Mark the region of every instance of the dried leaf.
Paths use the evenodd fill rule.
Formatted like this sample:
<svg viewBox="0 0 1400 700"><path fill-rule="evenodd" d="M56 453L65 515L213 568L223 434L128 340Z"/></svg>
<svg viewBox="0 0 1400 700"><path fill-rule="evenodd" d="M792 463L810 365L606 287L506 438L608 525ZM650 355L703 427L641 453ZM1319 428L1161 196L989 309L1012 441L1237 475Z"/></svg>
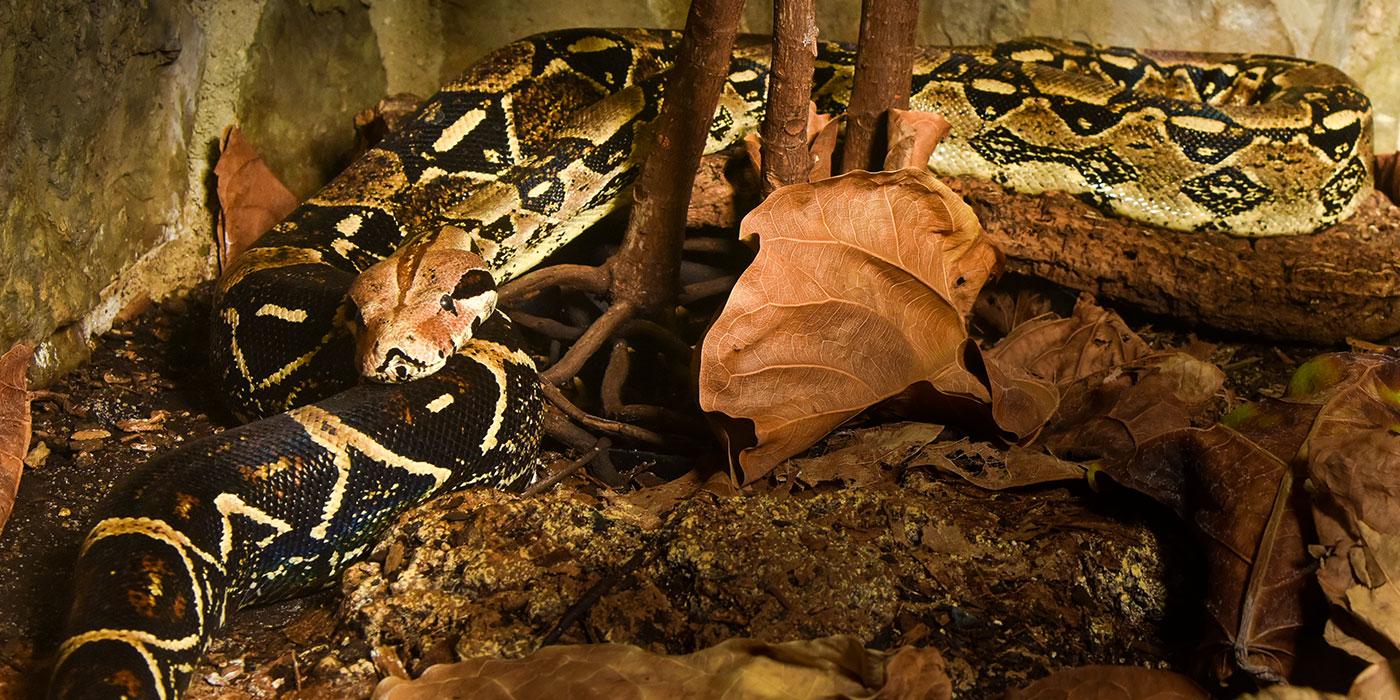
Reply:
<svg viewBox="0 0 1400 700"><path fill-rule="evenodd" d="M1130 666L1085 666L1060 670L1021 689L1009 691L1006 695L1007 700L1145 700L1207 700L1211 696L1185 676L1168 671Z"/></svg>
<svg viewBox="0 0 1400 700"><path fill-rule="evenodd" d="M1224 684L1239 669L1262 681L1277 682L1289 677L1306 619L1306 599L1312 572L1302 525L1306 502L1287 457L1275 455L1245 433L1222 424L1208 429L1187 429L1169 433L1145 446L1137 460L1114 474L1115 478L1147 493L1175 510L1184 521L1193 525L1207 559L1207 609L1211 627L1204 644L1213 675Z"/></svg>
<svg viewBox="0 0 1400 700"><path fill-rule="evenodd" d="M1070 318L1046 315L1020 324L983 356L992 397L992 416L999 427L1020 442L1031 440L1058 410L1063 390L1073 383L1147 356L1151 350L1117 314L1099 307L1090 296L1082 294Z"/></svg>
<svg viewBox="0 0 1400 700"><path fill-rule="evenodd" d="M419 679L384 678L374 692L374 700L406 700L451 697L511 700L572 698L610 700L621 697L638 700L699 698L794 699L838 697L896 699L927 698L931 700L951 697L951 687L937 651L902 649L891 655L865 650L855 638L840 636L815 640L772 644L746 639L732 639L693 654L674 656L657 655L635 646L616 644L550 646L521 659L484 658L429 667Z"/></svg>
<svg viewBox="0 0 1400 700"><path fill-rule="evenodd" d="M910 466L927 466L957 475L979 487L991 490L1001 490L1060 481L1084 479L1086 471L1082 465L1059 459L1052 455L1015 446L1005 451L986 443L963 440L931 444L910 461Z"/></svg>
<svg viewBox="0 0 1400 700"><path fill-rule="evenodd" d="M1081 379L1148 356L1152 352L1148 345L1115 313L1098 306L1090 295L1081 295L1071 316L1067 318L1045 315L1018 325L1002 340L985 353L991 362L1035 376L1061 387Z"/></svg>
<svg viewBox="0 0 1400 700"><path fill-rule="evenodd" d="M31 412L25 372L33 355L34 348L26 344L17 344L0 357L0 533L2 533L14 504L29 448L31 436Z"/></svg>
<svg viewBox="0 0 1400 700"><path fill-rule="evenodd" d="M1011 288L1004 277L994 285L989 285L979 297L974 307L974 316L979 326L997 338L1004 338L1013 328L1054 311L1054 301L1050 295L1036 287L1026 285L1023 278L1017 278L1017 285Z"/></svg>
<svg viewBox="0 0 1400 700"><path fill-rule="evenodd" d="M950 700L952 696L952 683L946 672L946 664L938 651L934 648L905 646L897 649L885 664L885 683L874 696L872 700Z"/></svg>
<svg viewBox="0 0 1400 700"><path fill-rule="evenodd" d="M889 424L854 432L844 446L817 457L789 460L788 464L798 480L809 485L838 481L848 486L865 486L882 480L882 465L903 465L940 436L945 428L938 425L909 422Z"/></svg>
<svg viewBox="0 0 1400 700"><path fill-rule="evenodd" d="M1375 185L1377 190L1385 194L1393 204L1400 205L1400 156L1395 152L1376 155L1375 172Z"/></svg>
<svg viewBox="0 0 1400 700"><path fill-rule="evenodd" d="M889 145L883 166L883 170L896 170L909 167L920 168L927 167L931 156L937 145L951 130L951 124L938 113L905 110L891 107L888 111L887 133Z"/></svg>
<svg viewBox="0 0 1400 700"><path fill-rule="evenodd" d="M721 497L735 496L737 492L725 474L721 471L706 475L700 470L690 470L676 479L626 493L611 493L607 496L610 501L622 502L660 517L668 513L679 503L702 491Z"/></svg>
<svg viewBox="0 0 1400 700"><path fill-rule="evenodd" d="M220 145L220 156L214 170L219 208L217 231L221 269L226 269L234 259L298 206L298 200L271 171L250 143L246 142L236 125L224 130Z"/></svg>
<svg viewBox="0 0 1400 700"><path fill-rule="evenodd" d="M1400 415L1400 356L1375 353L1331 353L1312 358L1295 372L1285 399L1249 410L1265 414L1290 410L1300 416L1289 422L1279 420L1282 450L1291 450L1304 465L1312 491L1312 515L1322 561L1316 577L1334 608L1325 637L1331 644L1373 662L1400 657L1400 553L1394 549L1400 541Z"/></svg>
<svg viewBox="0 0 1400 700"><path fill-rule="evenodd" d="M411 93L397 93L381 99L374 107L359 111L353 118L355 141L351 154L352 160L367 151L388 135L397 132L417 111L424 99Z"/></svg>
<svg viewBox="0 0 1400 700"><path fill-rule="evenodd" d="M897 394L916 382L926 382L942 394L988 399L987 389L962 364L966 317L982 285L998 267L998 253L985 241L972 209L926 171L911 169L892 173L853 173L815 183L781 188L743 219L741 234L761 240L759 255L741 277L702 344L699 378L701 408L753 423L757 444L749 448L731 439L731 449L742 448L738 458L748 484L865 408Z"/></svg>
<svg viewBox="0 0 1400 700"><path fill-rule="evenodd" d="M1400 658L1379 662L1367 668L1354 679L1347 697L1356 700L1375 700L1400 698Z"/></svg>
<svg viewBox="0 0 1400 700"><path fill-rule="evenodd" d="M165 419L169 417L169 412L164 410L155 410L146 418L127 419L117 421L116 426L121 430L127 432L151 432L163 430Z"/></svg>
<svg viewBox="0 0 1400 700"><path fill-rule="evenodd" d="M1128 476L1134 477L1130 484L1156 498L1162 498L1139 473L1125 474L1120 470L1132 463L1141 446L1158 437L1191 426L1193 420L1221 391L1226 376L1216 367L1183 353L1171 352L1151 355L1103 372L1084 377L1063 387L1060 406L1051 422L1036 444L1065 459L1100 462L1105 471L1116 478Z"/></svg>
<svg viewBox="0 0 1400 700"><path fill-rule="evenodd" d="M832 174L832 163L839 130L843 117L819 113L815 103L809 101L806 140L811 164L807 181L812 182L829 178ZM744 136L743 144L755 174L761 173L761 137L756 131Z"/></svg>

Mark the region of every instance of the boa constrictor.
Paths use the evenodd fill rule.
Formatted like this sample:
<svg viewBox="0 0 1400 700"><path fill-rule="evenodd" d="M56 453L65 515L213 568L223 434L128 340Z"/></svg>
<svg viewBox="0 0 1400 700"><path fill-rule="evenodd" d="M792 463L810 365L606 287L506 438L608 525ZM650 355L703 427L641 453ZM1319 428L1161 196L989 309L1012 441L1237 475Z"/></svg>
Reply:
<svg viewBox="0 0 1400 700"><path fill-rule="evenodd" d="M427 102L404 129L367 153L240 258L219 281L212 323L213 360L235 412L256 421L158 457L118 488L82 546L66 640L58 650L51 692L56 697L174 697L180 695L212 631L238 606L289 596L332 580L397 514L436 493L472 485L512 487L528 482L539 434L540 401L533 366L494 307L494 284L528 269L624 199L658 108L675 32L571 30L521 40L491 54ZM1213 229L1248 236L1306 233L1347 216L1369 189L1371 167L1369 102L1344 75L1331 68L1291 58L1235 55L1162 55L1051 40L1020 40L987 47L922 50L912 77L912 106L945 114L953 129L930 163L940 173L986 176L1019 191L1069 190L1125 217L1184 230ZM710 149L723 148L759 124L766 81L767 38L741 38L710 134ZM821 45L814 97L824 111L840 111L848 96L854 54L846 45ZM356 364L364 375L407 383L357 383Z"/></svg>

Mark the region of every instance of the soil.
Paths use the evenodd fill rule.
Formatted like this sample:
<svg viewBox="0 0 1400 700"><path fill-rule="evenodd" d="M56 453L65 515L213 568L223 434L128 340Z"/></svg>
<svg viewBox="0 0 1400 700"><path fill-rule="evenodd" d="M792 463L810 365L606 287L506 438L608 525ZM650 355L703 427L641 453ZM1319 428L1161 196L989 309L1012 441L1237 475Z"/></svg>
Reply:
<svg viewBox="0 0 1400 700"><path fill-rule="evenodd" d="M656 486L625 495L581 474L547 495L531 498L484 492L450 495L406 516L373 554L330 589L303 598L241 611L210 646L191 686L193 698L368 697L380 676L418 673L429 664L478 654L526 654L548 637L563 642L626 641L659 651L688 652L736 635L777 641L848 632L875 648L930 644L944 653L960 697L992 697L1062 667L1094 663L1121 663L1186 669L1196 628L1201 570L1180 526L1150 503L1122 491L1097 494L1080 485L988 492L946 475L888 465L876 482L857 489L826 484L804 490L776 486L737 496L718 478ZM41 690L72 583L68 572L95 507L114 482L138 467L149 454L230 426L203 368L208 286L149 309L102 337L88 364L67 376L34 404L33 462L24 475L13 516L0 545L0 697L28 697ZM1280 395L1292 369L1318 349L1211 338L1210 356L1226 370L1235 396ZM1154 346L1181 345L1196 339L1159 318L1129 317ZM832 440L860 439L850 431Z"/></svg>

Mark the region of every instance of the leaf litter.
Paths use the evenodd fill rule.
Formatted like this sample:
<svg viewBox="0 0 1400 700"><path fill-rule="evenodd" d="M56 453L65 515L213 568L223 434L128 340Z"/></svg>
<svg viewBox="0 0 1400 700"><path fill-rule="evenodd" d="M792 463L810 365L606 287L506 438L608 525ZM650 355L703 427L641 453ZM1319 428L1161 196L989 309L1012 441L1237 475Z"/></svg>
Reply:
<svg viewBox="0 0 1400 700"><path fill-rule="evenodd" d="M850 237L875 285L901 292L901 273L936 291L937 302L908 300L934 328L940 340L903 339L929 356L909 384L889 370L866 405L789 389L784 401L831 410L820 433L799 415L761 435L742 473L752 492L890 486L928 488L919 468L952 474L1019 499L1016 491L1057 481L1124 485L1159 501L1192 525L1206 557L1212 597L1205 607L1212 628L1203 641L1216 680L1242 672L1264 681L1287 676L1310 614L1305 592L1319 580L1331 604L1327 640L1374 664L1356 679L1352 694L1394 687L1395 627L1400 556L1394 512L1395 357L1358 353L1323 356L1302 366L1282 398L1243 405L1216 426L1207 417L1234 400L1219 369L1202 359L1201 346L1166 352L1144 341L1116 316L1083 298L1068 317L1043 316L1048 305L1034 295L992 289L982 296L1002 340L984 350L967 328L974 299L998 266L995 250L985 251L971 227L960 225L955 202L918 174L906 172L891 179L906 187L919 186L938 200L943 221L952 223L939 250L945 260L911 270L887 264L891 249L902 264L901 242L868 235ZM905 391L915 383L936 389L921 398L981 405L960 423L907 423L845 432L821 453L790 460L826 432L860 416L867 406L915 405L920 398ZM732 489L711 478L688 478L604 500L651 515L634 521L659 529L666 515L699 499L734 500ZM1082 670L1079 681L1041 681L1052 697L1095 697L1109 687L1124 690L1124 697L1176 697L1152 689L1174 687L1144 668ZM891 531L908 546L926 542L923 565L989 552L986 538L969 539L965 526L929 522ZM822 346L821 331L847 320L807 309L806 330L771 346L783 351ZM286 200L272 189L269 197L225 208L250 222L235 228L254 231ZM891 138L909 158L919 158L938 122L915 118L907 137ZM949 630L955 616L899 623L900 639L927 644L935 627ZM165 431L164 416L150 410L115 424L132 436ZM820 141L835 140L836 128L813 122L814 178L823 176ZM891 223L910 222L894 215L897 206L918 210L919 202L887 201ZM827 291L819 274L804 286L807 300ZM857 324L854 337L877 347L882 337ZM1084 526L1090 519L1081 515L1041 520ZM871 322L911 312L889 304ZM597 665L612 647L592 646L598 656L582 662ZM763 357L776 368L788 360L780 351ZM791 256L811 272L810 252ZM768 221L765 230L791 234L780 222ZM870 204L846 210L858 220ZM968 270L957 267L958 254L969 255ZM786 290L759 287L777 299ZM880 299L866 299L865 307L881 309ZM803 200L790 200L788 208L801 212ZM862 373L879 363L854 364ZM1038 530L1027 523L1017 537ZM820 204L842 204L807 195Z"/></svg>

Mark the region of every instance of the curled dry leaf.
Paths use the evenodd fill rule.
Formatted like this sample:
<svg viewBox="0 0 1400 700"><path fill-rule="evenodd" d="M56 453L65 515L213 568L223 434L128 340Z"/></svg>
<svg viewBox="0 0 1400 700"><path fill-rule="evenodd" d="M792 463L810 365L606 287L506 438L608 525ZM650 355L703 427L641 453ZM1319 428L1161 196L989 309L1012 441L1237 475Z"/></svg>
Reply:
<svg viewBox="0 0 1400 700"><path fill-rule="evenodd" d="M297 197L281 183L235 125L224 130L220 144L220 155L214 169L217 184L216 191L219 203L219 213L216 234L218 238L220 264L223 269L267 231L293 211L299 203Z"/></svg>
<svg viewBox="0 0 1400 700"><path fill-rule="evenodd" d="M1017 441L1027 441L1033 438L1057 412L1064 389L1075 382L1147 356L1151 350L1117 314L1099 307L1089 295L1082 295L1069 318L1047 315L1019 324L993 348L982 354L991 396L992 417L999 427Z"/></svg>
<svg viewBox="0 0 1400 700"><path fill-rule="evenodd" d="M867 650L853 637L838 636L815 640L771 644L748 639L732 639L689 655L667 656L648 652L636 646L616 644L549 646L521 659L484 658L429 667L418 680L385 678L372 696L377 700L407 700L449 697L509 700L573 698L607 700L618 698L649 699L808 699L842 697L890 700L940 700L951 697L951 684L944 673L942 659L934 649L901 648L891 655Z"/></svg>
<svg viewBox="0 0 1400 700"><path fill-rule="evenodd" d="M0 358L0 533L2 533L14 504L29 448L31 436L31 413L25 373L33 354L33 347L25 344L16 344Z"/></svg>
<svg viewBox="0 0 1400 700"><path fill-rule="evenodd" d="M1313 358L1296 371L1285 400L1317 410L1304 450L1308 479L1313 488L1312 511L1322 558L1318 579L1329 600L1336 606L1327 633L1328 641L1353 654L1374 662L1400 657L1400 433L1400 357L1375 353L1334 353Z"/></svg>
<svg viewBox="0 0 1400 700"><path fill-rule="evenodd" d="M943 394L988 399L986 387L962 365L967 315L983 283L998 269L998 254L984 239L975 215L959 197L926 171L910 169L891 173L851 173L841 177L779 189L742 221L741 235L760 239L759 255L739 279L725 307L703 341L700 357L699 388L702 409L752 423L757 444L744 446L730 436L747 484L867 407L922 381Z"/></svg>
<svg viewBox="0 0 1400 700"><path fill-rule="evenodd" d="M1208 700L1211 696L1185 676L1170 671L1130 666L1085 666L1060 670L1021 689L1009 691L1006 695L1007 700L1105 700L1109 698L1116 700Z"/></svg>
<svg viewBox="0 0 1400 700"><path fill-rule="evenodd" d="M885 170L896 170L909 167L920 168L926 167L935 148L952 128L949 122L937 113L906 110L891 108L888 112L887 130L889 146L883 166Z"/></svg>
<svg viewBox="0 0 1400 700"><path fill-rule="evenodd" d="M809 102L806 136L810 165L807 181L812 182L832 177L832 163L842 118L818 112L815 102ZM756 131L745 136L743 143L745 151L756 174L761 172L761 137Z"/></svg>

